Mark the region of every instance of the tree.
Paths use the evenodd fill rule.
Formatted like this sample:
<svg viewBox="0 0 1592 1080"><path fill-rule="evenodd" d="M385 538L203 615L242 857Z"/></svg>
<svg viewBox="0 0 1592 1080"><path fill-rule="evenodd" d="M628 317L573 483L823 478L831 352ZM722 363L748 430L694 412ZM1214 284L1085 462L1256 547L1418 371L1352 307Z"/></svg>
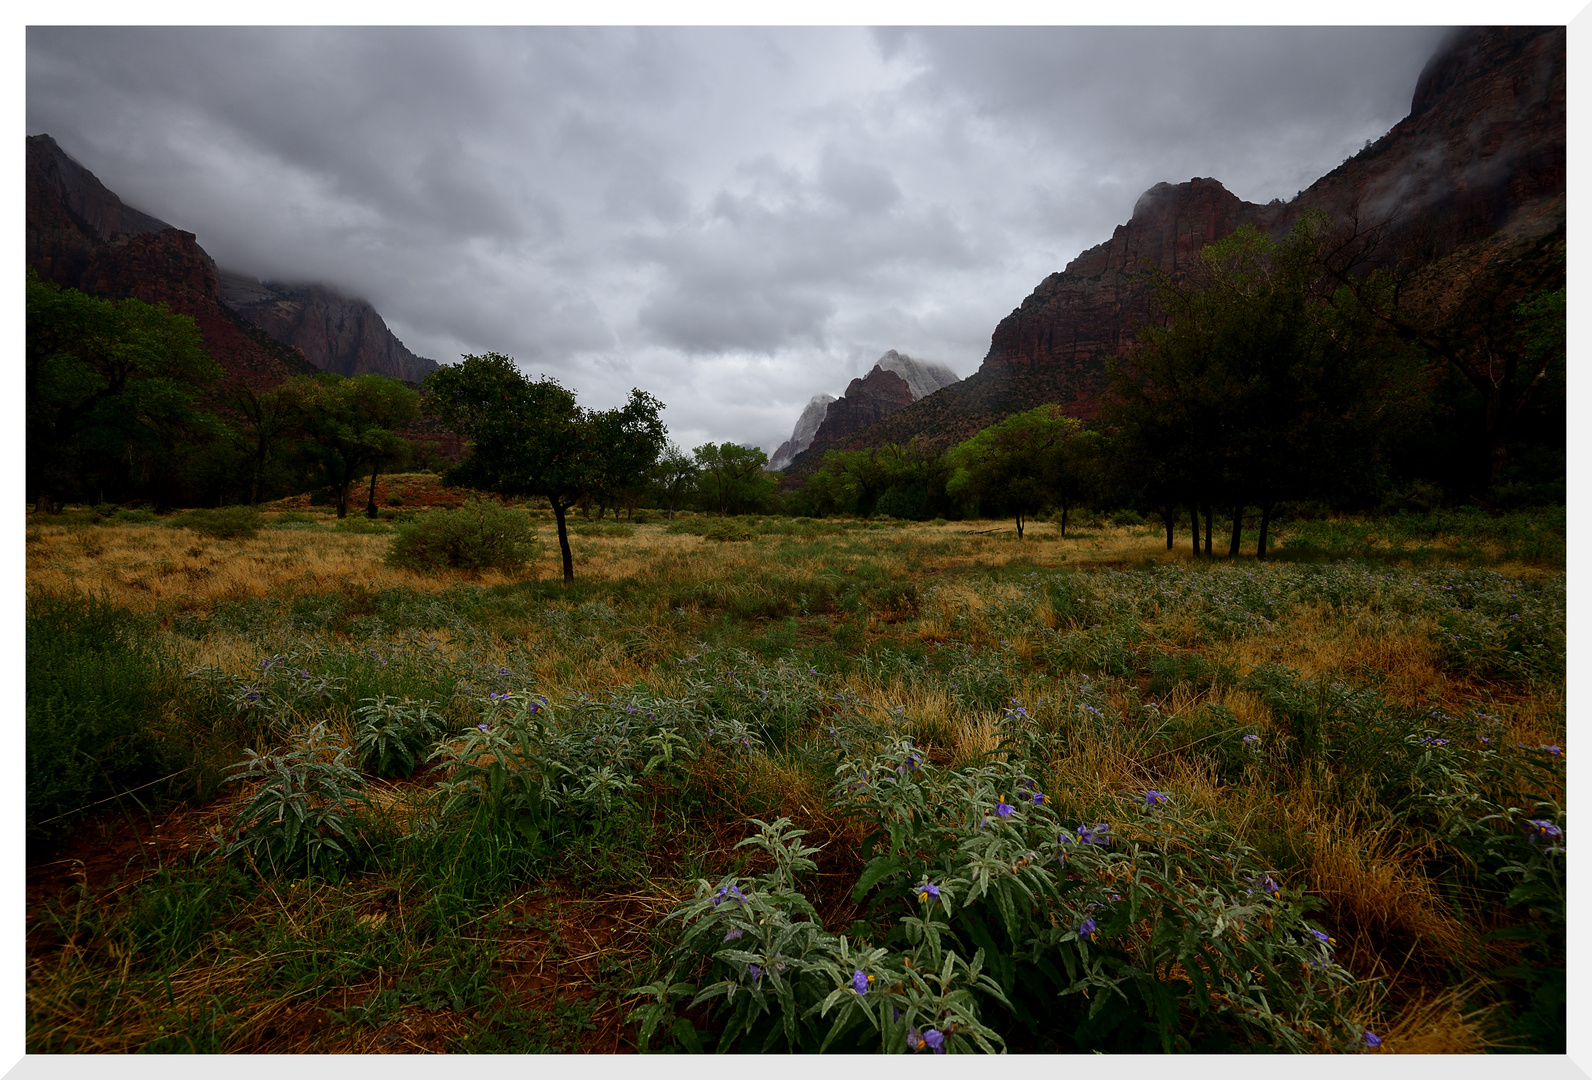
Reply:
<svg viewBox="0 0 1592 1080"><path fill-rule="evenodd" d="M693 489L697 473L696 460L670 441L659 456L652 472L652 477L665 504L669 519L673 521L679 501Z"/></svg>
<svg viewBox="0 0 1592 1080"><path fill-rule="evenodd" d="M302 429L303 413L292 381L260 392L243 384L233 391L232 403L240 419L240 425L234 434L249 472L249 505L257 506L268 467L276 457L279 446L293 434Z"/></svg>
<svg viewBox="0 0 1592 1080"><path fill-rule="evenodd" d="M1409 398L1415 372L1407 351L1381 333L1351 296L1323 277L1319 268L1324 218L1307 214L1284 243L1274 244L1249 225L1202 251L1196 271L1177 283L1163 276L1157 289L1166 325L1141 327L1139 354L1110 368L1113 394L1103 417L1138 446L1131 457L1146 463L1171 463L1145 482L1155 488L1182 487L1198 543L1198 509L1206 513L1206 554L1209 550L1212 509L1230 506L1233 525L1229 554L1238 553L1245 507L1261 508L1258 556L1264 558L1270 516L1278 500L1344 491L1376 475L1378 445Z"/></svg>
<svg viewBox="0 0 1592 1080"><path fill-rule="evenodd" d="M40 511L55 512L66 493L92 493L103 485L120 495L160 481L170 470L163 467L186 443L220 436L224 425L196 404L202 391L221 378L222 370L206 351L194 319L133 298L112 302L42 280L30 267L27 273L27 313L25 363L27 487Z"/></svg>
<svg viewBox="0 0 1592 1080"><path fill-rule="evenodd" d="M529 381L510 357L496 353L463 356L460 363L428 374L424 384L426 411L469 440L469 455L445 475L448 482L511 496L547 497L555 516L565 582L573 582L573 561L567 533L566 512L582 498L593 496L650 471L667 442L667 434L658 416L664 405L650 395L634 389L626 406L604 412L591 412L577 405L574 394L549 377Z"/></svg>
<svg viewBox="0 0 1592 1080"><path fill-rule="evenodd" d="M1023 537L1025 520L1059 502L1064 506L1063 532L1065 536L1065 508L1077 502L1085 488L1088 456L1081 421L1063 415L1058 405L1046 404L987 427L949 452L947 458L956 471L947 486L948 493L976 495L982 507L1002 508L1015 518L1019 537Z"/></svg>
<svg viewBox="0 0 1592 1080"><path fill-rule="evenodd" d="M718 510L719 516L763 509L772 496L777 485L775 477L766 471L767 456L760 448L742 446L729 442L717 445L710 442L696 448L693 452L698 473L698 488L710 506Z"/></svg>
<svg viewBox="0 0 1592 1080"><path fill-rule="evenodd" d="M1545 232L1493 237L1412 269L1396 261L1367 272L1369 265L1388 259L1384 239L1392 223L1366 225L1353 216L1322 245L1318 264L1366 313L1406 342L1449 365L1469 383L1480 399L1487 486L1497 485L1507 464L1514 425L1547 387L1563 377L1564 291L1566 269L1564 225ZM1556 337L1560 348L1540 347Z"/></svg>
<svg viewBox="0 0 1592 1080"><path fill-rule="evenodd" d="M329 372L313 376L297 376L283 392L295 400L301 425L308 437L305 449L316 462L326 483L331 489L338 519L346 517L352 483L370 470L370 486L366 512L370 518L376 517L375 486L380 470L407 459L407 442L396 432L417 418L420 395L397 380L370 373L347 378Z"/></svg>

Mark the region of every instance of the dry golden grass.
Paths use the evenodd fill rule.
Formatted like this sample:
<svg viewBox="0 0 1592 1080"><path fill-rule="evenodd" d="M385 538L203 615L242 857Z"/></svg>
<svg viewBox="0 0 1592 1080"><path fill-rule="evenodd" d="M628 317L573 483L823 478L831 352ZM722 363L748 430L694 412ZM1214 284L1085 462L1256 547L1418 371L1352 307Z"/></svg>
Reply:
<svg viewBox="0 0 1592 1080"><path fill-rule="evenodd" d="M1491 1018L1500 1006L1496 1004L1476 1009L1467 1009L1465 1003L1482 987L1474 982L1439 990L1423 989L1384 1022L1370 1024L1383 1041L1377 1052L1403 1054L1480 1054L1505 1047L1488 1036Z"/></svg>
<svg viewBox="0 0 1592 1080"><path fill-rule="evenodd" d="M328 527L314 530L262 530L255 538L215 539L162 525L124 525L75 528L41 525L31 528L37 537L27 545L27 587L30 592L105 595L114 603L138 611L179 605L191 608L270 595L293 595L331 591L355 584L376 590L401 586L425 590L445 589L461 581L460 573L417 574L383 565L391 535L344 533ZM489 572L473 579L489 585L511 580L502 574Z"/></svg>

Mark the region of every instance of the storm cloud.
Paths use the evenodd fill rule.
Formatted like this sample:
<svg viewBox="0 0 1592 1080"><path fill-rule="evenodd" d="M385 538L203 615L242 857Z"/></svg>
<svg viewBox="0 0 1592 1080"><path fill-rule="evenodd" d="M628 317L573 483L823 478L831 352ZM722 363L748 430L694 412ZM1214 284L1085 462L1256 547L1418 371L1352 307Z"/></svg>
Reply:
<svg viewBox="0 0 1592 1080"><path fill-rule="evenodd" d="M1155 183L1212 175L1246 200L1287 199L1405 116L1418 73L1444 34L1441 28L588 29L164 28L31 28L27 35L27 132L49 134L129 204L192 232L223 267L282 281L318 281L372 301L409 348L444 362L492 349L565 382L590 406L616 405L634 385L661 397L674 438L687 448L712 438L776 447L812 394L838 393L889 347L971 374L981 361L996 323L1041 280L1126 221L1139 194Z"/></svg>

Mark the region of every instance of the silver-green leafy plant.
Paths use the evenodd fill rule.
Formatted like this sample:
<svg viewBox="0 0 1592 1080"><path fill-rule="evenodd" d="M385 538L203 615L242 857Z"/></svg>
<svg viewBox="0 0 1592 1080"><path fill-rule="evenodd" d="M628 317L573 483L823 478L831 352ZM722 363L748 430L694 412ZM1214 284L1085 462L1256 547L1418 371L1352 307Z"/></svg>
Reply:
<svg viewBox="0 0 1592 1080"><path fill-rule="evenodd" d="M750 880L731 876L715 884L700 880L694 898L666 918L684 923L666 977L635 992L646 1000L633 1011L644 1047L661 1030L689 1048L701 1049L701 1035L676 1009L715 1003L722 1026L717 1049L851 1050L901 1051L996 1050L1001 1037L979 1019L979 996L1002 1001L1000 989L983 971L983 949L965 960L945 933L943 910L903 920L907 935L902 947L871 946L825 931L810 901L795 887L798 876L814 869L814 849L801 842L806 833L782 817L772 823L750 820L758 831L736 846L759 849L773 866Z"/></svg>
<svg viewBox="0 0 1592 1080"><path fill-rule="evenodd" d="M351 840L350 819L358 807L367 803L362 775L350 765L350 748L326 735L324 722L303 732L289 749L258 753L246 747L244 760L231 766L228 782L259 782L259 786L235 814L228 835L220 838L226 858L245 852L258 867L278 873L313 872L345 854L344 843Z"/></svg>
<svg viewBox="0 0 1592 1080"><path fill-rule="evenodd" d="M423 752L444 733L445 725L436 703L405 698L398 702L382 694L375 698L364 698L356 712L357 730L354 754L362 766L383 777L409 776Z"/></svg>

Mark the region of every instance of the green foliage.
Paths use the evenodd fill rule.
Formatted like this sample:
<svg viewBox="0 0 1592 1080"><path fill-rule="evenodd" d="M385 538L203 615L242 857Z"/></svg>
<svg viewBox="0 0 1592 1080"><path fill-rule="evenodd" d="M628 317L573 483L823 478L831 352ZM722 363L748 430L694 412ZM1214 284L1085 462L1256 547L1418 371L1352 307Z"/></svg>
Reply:
<svg viewBox="0 0 1592 1080"><path fill-rule="evenodd" d="M424 750L444 733L445 727L436 702L407 700L393 701L386 695L364 699L355 715L357 724L354 756L361 765L379 777L409 776Z"/></svg>
<svg viewBox="0 0 1592 1080"><path fill-rule="evenodd" d="M720 515L761 512L767 508L777 487L777 477L764 469L768 459L761 449L741 446L733 443L714 444L710 442L696 448L693 453L696 472L696 484L703 501L703 509L716 511Z"/></svg>
<svg viewBox="0 0 1592 1080"><path fill-rule="evenodd" d="M420 395L397 380L370 373L347 378L329 372L314 376L299 376L278 390L278 394L285 397L297 423L310 437L303 445L331 492L338 519L347 517L351 485L369 472L372 496L366 511L373 518L376 513L373 497L376 475L382 468L396 466L407 460L408 444L397 432L418 417Z"/></svg>
<svg viewBox="0 0 1592 1080"><path fill-rule="evenodd" d="M708 526L701 534L706 539L723 542L730 541L748 541L756 538L757 532L751 527L739 521L731 520L719 520Z"/></svg>
<svg viewBox="0 0 1592 1080"><path fill-rule="evenodd" d="M171 519L168 523L172 528L185 528L204 536L220 539L254 538L264 523L263 516L253 507L231 506L214 509L202 509L190 510Z"/></svg>
<svg viewBox="0 0 1592 1080"><path fill-rule="evenodd" d="M396 533L387 556L387 564L423 572L446 567L469 570L498 569L514 573L536 555L538 546L533 535L533 522L524 512L506 508L492 501L475 499L456 510L431 510L410 523L395 526Z"/></svg>
<svg viewBox="0 0 1592 1080"><path fill-rule="evenodd" d="M634 389L626 406L597 413L577 406L574 394L548 377L531 383L508 356L491 353L480 356L464 356L460 364L441 369L426 376L426 410L472 443L470 456L447 474L449 482L506 495L547 497L556 519L566 583L575 580L565 517L568 508L584 498L614 501L644 482L667 444L666 431L658 415L664 405L650 395Z"/></svg>
<svg viewBox="0 0 1592 1080"><path fill-rule="evenodd" d="M227 836L221 838L223 854L229 858L242 852L261 870L282 874L322 870L349 854L342 845L350 840L349 821L357 806L368 801L363 791L364 779L348 762L349 748L326 736L324 722L298 735L290 749L269 751L263 755L245 748L244 759L233 766L231 782L259 782L259 786L236 812Z"/></svg>
<svg viewBox="0 0 1592 1080"><path fill-rule="evenodd" d="M26 818L29 843L49 843L65 835L77 822L76 810L181 768L155 735L160 722L161 689L170 676L167 658L156 645L149 622L102 599L40 597L29 602L26 618Z"/></svg>
<svg viewBox="0 0 1592 1080"><path fill-rule="evenodd" d="M1093 471L1094 436L1084 432L1080 422L1063 414L1057 405L1045 405L992 425L949 451L947 461L956 471L947 484L949 495L976 499L987 512L1002 510L1014 515L1020 537L1026 521L1054 504L1063 508L1063 535L1065 535L1065 512L1085 499Z"/></svg>
<svg viewBox="0 0 1592 1080"><path fill-rule="evenodd" d="M205 351L199 329L192 319L130 297L114 303L46 282L30 267L27 273L26 397L27 489L40 509L53 512L66 499L101 490L123 498L135 491L168 500L178 489L183 455L196 444L220 435L223 425L195 405L201 391L221 377L221 369Z"/></svg>

